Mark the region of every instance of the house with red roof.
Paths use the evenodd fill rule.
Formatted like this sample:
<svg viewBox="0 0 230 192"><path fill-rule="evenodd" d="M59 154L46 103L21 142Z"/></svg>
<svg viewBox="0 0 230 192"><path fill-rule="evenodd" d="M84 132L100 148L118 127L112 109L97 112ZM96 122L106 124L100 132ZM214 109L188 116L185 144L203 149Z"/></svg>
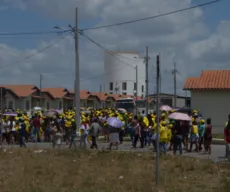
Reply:
<svg viewBox="0 0 230 192"><path fill-rule="evenodd" d="M45 104L48 103L54 99L49 93L42 93L39 89L39 88L34 85L1 85L2 89L6 90L5 94L3 96L2 100L2 104L4 109L6 108L15 109L26 110L28 111L34 107L39 106L39 105L44 108L46 107Z"/></svg>
<svg viewBox="0 0 230 192"><path fill-rule="evenodd" d="M191 107L196 110L200 111L204 118L211 118L213 127L215 128L214 131L218 131L219 133L223 133L223 129L225 126L226 121L228 121L228 116L230 113L230 70L206 70L201 72L201 75L198 77L191 77L187 79L184 85L184 90L187 90L191 92Z"/></svg>

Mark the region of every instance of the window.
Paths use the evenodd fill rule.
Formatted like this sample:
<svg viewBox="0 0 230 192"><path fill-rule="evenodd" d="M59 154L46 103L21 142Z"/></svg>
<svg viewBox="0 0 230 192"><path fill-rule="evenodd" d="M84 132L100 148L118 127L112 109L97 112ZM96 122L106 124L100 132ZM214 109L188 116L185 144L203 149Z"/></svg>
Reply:
<svg viewBox="0 0 230 192"><path fill-rule="evenodd" d="M48 102L47 101L46 106L47 110L51 109L50 108L50 103Z"/></svg>
<svg viewBox="0 0 230 192"><path fill-rule="evenodd" d="M134 96L137 96L137 93L135 91Z"/></svg>
<svg viewBox="0 0 230 192"><path fill-rule="evenodd" d="M13 101L9 101L8 106L9 109L13 109Z"/></svg>
<svg viewBox="0 0 230 192"><path fill-rule="evenodd" d="M142 88L142 94L144 91L144 85L142 85L141 90Z"/></svg>
<svg viewBox="0 0 230 192"><path fill-rule="evenodd" d="M59 109L62 109L62 103L63 102L59 101Z"/></svg>
<svg viewBox="0 0 230 192"><path fill-rule="evenodd" d="M113 83L111 81L109 86L110 88L110 90L113 90Z"/></svg>
<svg viewBox="0 0 230 192"><path fill-rule="evenodd" d="M113 91L110 91L110 94L113 94Z"/></svg>
<svg viewBox="0 0 230 192"><path fill-rule="evenodd" d="M128 83L124 82L122 84L122 90L127 90L127 84Z"/></svg>
<svg viewBox="0 0 230 192"><path fill-rule="evenodd" d="M137 90L137 85L135 81L134 84L134 90Z"/></svg>
<svg viewBox="0 0 230 192"><path fill-rule="evenodd" d="M29 100L26 100L26 106L25 107L27 111L30 110L30 104Z"/></svg>
<svg viewBox="0 0 230 192"><path fill-rule="evenodd" d="M127 95L127 93L125 92L123 92L122 95Z"/></svg>

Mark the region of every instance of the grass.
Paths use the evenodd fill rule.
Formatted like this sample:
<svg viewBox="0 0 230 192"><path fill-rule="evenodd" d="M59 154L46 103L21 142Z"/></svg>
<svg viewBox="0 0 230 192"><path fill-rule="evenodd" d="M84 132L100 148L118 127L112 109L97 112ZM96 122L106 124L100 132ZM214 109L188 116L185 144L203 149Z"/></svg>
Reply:
<svg viewBox="0 0 230 192"><path fill-rule="evenodd" d="M153 154L149 153L113 152L108 152L104 151L100 152L94 151L49 150L39 153L34 153L34 150L22 149L15 149L11 151L1 151L0 166L0 186L1 192L74 192L78 191L85 192L137 192L141 191L150 192L156 191L165 192L178 192L182 191L193 192L210 192L214 191L229 192L230 183L229 179L230 175L230 170L227 164L219 165L213 164L209 161L176 156L162 156L160 160L160 186L157 191L155 184L155 162Z"/></svg>

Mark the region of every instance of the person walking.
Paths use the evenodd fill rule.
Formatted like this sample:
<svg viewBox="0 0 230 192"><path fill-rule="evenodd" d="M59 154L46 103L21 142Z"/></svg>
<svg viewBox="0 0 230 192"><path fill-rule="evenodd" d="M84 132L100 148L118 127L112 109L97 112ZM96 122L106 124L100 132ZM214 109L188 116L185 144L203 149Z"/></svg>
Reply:
<svg viewBox="0 0 230 192"><path fill-rule="evenodd" d="M204 144L204 139L205 125L205 120L202 119L200 122L199 127L198 131L199 129L199 151L203 150L202 149L202 145Z"/></svg>
<svg viewBox="0 0 230 192"><path fill-rule="evenodd" d="M206 122L206 125L204 135L204 144L205 152L209 152L207 153L211 154L211 150L212 136L212 129L211 120L209 117Z"/></svg>
<svg viewBox="0 0 230 192"><path fill-rule="evenodd" d="M26 148L25 138L26 136L26 125L23 119L20 119L19 122L19 139L20 147L25 147Z"/></svg>
<svg viewBox="0 0 230 192"><path fill-rule="evenodd" d="M92 143L90 148L93 149L95 148L98 149L97 141L98 133L99 135L100 126L98 122L98 120L96 117L90 127L89 131L89 135L91 136Z"/></svg>
<svg viewBox="0 0 230 192"><path fill-rule="evenodd" d="M77 136L76 129L77 131L77 126L75 120L72 120L71 129L71 138L69 148L72 148L73 145L75 149L76 147L76 141L75 140Z"/></svg>
<svg viewBox="0 0 230 192"><path fill-rule="evenodd" d="M229 120L227 125L224 130L224 137L226 148L226 159L227 157L230 162L230 120Z"/></svg>

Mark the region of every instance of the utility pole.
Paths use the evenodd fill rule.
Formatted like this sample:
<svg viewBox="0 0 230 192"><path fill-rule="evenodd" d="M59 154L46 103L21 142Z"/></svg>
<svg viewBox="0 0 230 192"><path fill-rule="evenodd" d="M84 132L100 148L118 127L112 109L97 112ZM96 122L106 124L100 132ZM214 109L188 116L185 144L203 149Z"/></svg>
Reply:
<svg viewBox="0 0 230 192"><path fill-rule="evenodd" d="M136 72L136 100L138 100L138 66L137 64L135 68ZM136 116L138 114L138 110L136 106ZM134 117L134 116L133 115L133 117Z"/></svg>
<svg viewBox="0 0 230 192"><path fill-rule="evenodd" d="M100 84L100 90L99 88L100 95L100 99L102 95L102 84ZM103 108L101 101L100 102L100 108Z"/></svg>
<svg viewBox="0 0 230 192"><path fill-rule="evenodd" d="M3 123L3 112L4 114L3 109L3 87L1 87L0 90L0 95L1 99L0 97L1 103L1 146L3 149L3 128L4 130Z"/></svg>
<svg viewBox="0 0 230 192"><path fill-rule="evenodd" d="M75 43L75 104L76 110L75 119L77 128L81 127L80 126L80 75L79 58L79 54L78 37L78 32L79 34L78 27L78 8L76 8L75 11Z"/></svg>
<svg viewBox="0 0 230 192"><path fill-rule="evenodd" d="M177 88L177 81L176 77L177 73L176 64L174 61L174 69L172 70L172 74L174 77L174 107L177 107L177 90L176 92Z"/></svg>
<svg viewBox="0 0 230 192"><path fill-rule="evenodd" d="M39 101L39 107L43 107L41 106L42 104L42 84L43 76L44 75L40 74L40 83L39 87L40 91L40 95L38 96L40 96Z"/></svg>
<svg viewBox="0 0 230 192"><path fill-rule="evenodd" d="M80 77L79 60L79 53L78 40L79 42L78 36L79 32L81 35L83 32L78 30L78 9L76 6L75 11L75 27L73 27L70 25L67 26L71 29L72 34L73 33L75 41L75 79L74 83L75 101L75 106L76 110L75 113L75 117L76 127L79 128L80 126ZM57 26L53 27L56 29L67 30L67 29Z"/></svg>
<svg viewBox="0 0 230 192"><path fill-rule="evenodd" d="M159 102L160 102L159 99L159 89L160 85L159 87L160 73L160 57L161 56L157 55L156 64L156 70L157 68L156 75L156 89L157 95L156 95L157 97L156 102L157 100L156 104L157 120L156 129L157 127L156 134L157 134L156 141L157 147L156 151L157 149L156 156L156 185L160 184L159 183L159 174L160 170L158 169L160 169L159 164L159 154L160 156L159 147L159 137L160 117Z"/></svg>
<svg viewBox="0 0 230 192"><path fill-rule="evenodd" d="M148 55L148 46L146 46L146 56L144 61L146 65L146 81L145 79L146 87L146 114L148 114L149 108L148 97L149 93L148 88L148 81L149 83L148 78L149 74L148 73L149 68L148 63L149 59L150 59Z"/></svg>

